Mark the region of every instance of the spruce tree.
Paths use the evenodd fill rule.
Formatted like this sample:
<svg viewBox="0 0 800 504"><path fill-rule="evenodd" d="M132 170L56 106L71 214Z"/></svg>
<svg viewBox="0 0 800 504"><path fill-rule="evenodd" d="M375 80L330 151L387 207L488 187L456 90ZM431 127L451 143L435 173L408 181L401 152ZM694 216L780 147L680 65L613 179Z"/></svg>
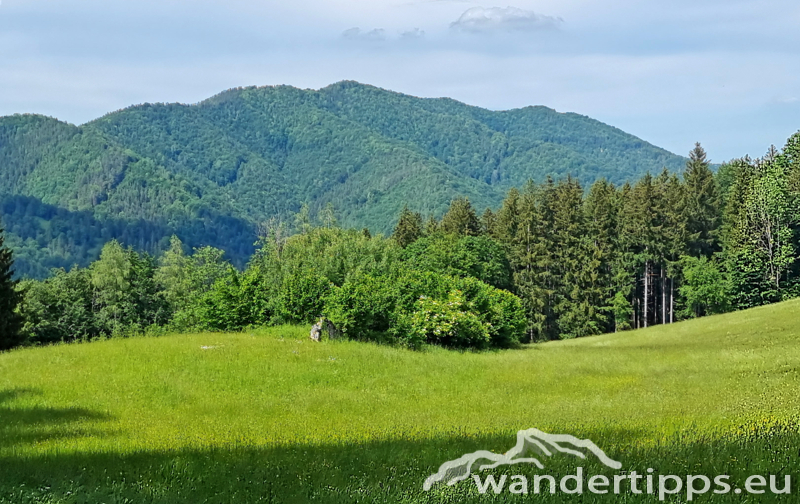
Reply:
<svg viewBox="0 0 800 504"><path fill-rule="evenodd" d="M17 281L13 279L14 272L13 267L13 253L4 243L4 230L0 226L0 350L6 350L22 344L23 338L21 333L23 325L23 317L18 313L17 308L21 301L21 295L17 290Z"/></svg>
<svg viewBox="0 0 800 504"><path fill-rule="evenodd" d="M603 327L604 314L598 310L598 302L601 295L601 289L596 275L599 264L593 261L583 205L583 189L575 179L568 177L567 181L561 181L554 187L551 201L553 213L553 245L550 251L550 262L554 273L551 277L553 293L551 300L555 331L554 336L561 338L570 338L600 333Z"/></svg>
<svg viewBox="0 0 800 504"><path fill-rule="evenodd" d="M626 315L625 304L621 304L614 288L614 268L617 259L618 249L616 236L617 232L618 210L618 196L616 188L604 178L593 184L587 196L584 208L586 219L589 254L588 270L593 272L591 285L593 302L600 315L604 317L603 326L605 331L614 331L615 325L614 309L618 304L623 310L620 315ZM626 299L621 294L621 300Z"/></svg>
<svg viewBox="0 0 800 504"><path fill-rule="evenodd" d="M519 210L520 194L516 188L512 188L508 193L502 204L502 205L496 216L496 220L492 237L507 245L512 244L518 232L520 208Z"/></svg>
<svg viewBox="0 0 800 504"><path fill-rule="evenodd" d="M497 217L495 213L490 209L492 208L487 208L484 213L481 217L481 227L480 234L494 237L497 221Z"/></svg>
<svg viewBox="0 0 800 504"><path fill-rule="evenodd" d="M418 239L423 235L423 227L422 216L417 212L410 211L405 205L399 217L398 223L394 230L392 237L403 249Z"/></svg>
<svg viewBox="0 0 800 504"><path fill-rule="evenodd" d="M443 216L440 227L443 232L447 234L454 234L462 236L476 236L480 234L480 223L476 213L468 198L457 198L451 202L448 212Z"/></svg>
<svg viewBox="0 0 800 504"><path fill-rule="evenodd" d="M710 163L707 159L706 153L698 142L690 153L684 174L685 195L684 210L687 221L687 230L689 237L689 253L694 256L710 256L719 249L718 234L721 221L717 185L712 172L709 167Z"/></svg>
<svg viewBox="0 0 800 504"><path fill-rule="evenodd" d="M431 214L428 218L424 226L423 232L424 236L431 236L435 234L439 231L440 225L435 216Z"/></svg>
<svg viewBox="0 0 800 504"><path fill-rule="evenodd" d="M514 273L514 281L516 293L522 300L528 322L527 332L530 341L546 338L547 319L546 310L548 298L545 285L547 279L541 273L542 266L546 269L548 259L541 254L547 247L547 239L550 235L542 235L539 231L543 228L540 201L540 189L529 180L521 194L511 191L500 213L501 218L512 202L516 211L515 230L511 243L510 259Z"/></svg>
<svg viewBox="0 0 800 504"><path fill-rule="evenodd" d="M681 259L686 253L688 244L687 229L687 217L683 207L685 201L684 196L684 189L677 175L664 172L659 178L660 182L659 188L660 198L659 216L663 224L661 235L661 267L662 323L669 323L674 322L677 305L676 297L679 293L678 288L682 275Z"/></svg>

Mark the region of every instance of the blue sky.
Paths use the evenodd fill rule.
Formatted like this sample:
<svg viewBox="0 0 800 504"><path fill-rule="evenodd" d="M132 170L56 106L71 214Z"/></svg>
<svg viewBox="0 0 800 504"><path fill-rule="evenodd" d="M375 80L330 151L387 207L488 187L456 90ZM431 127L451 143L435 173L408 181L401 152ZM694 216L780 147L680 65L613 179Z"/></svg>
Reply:
<svg viewBox="0 0 800 504"><path fill-rule="evenodd" d="M283 84L315 89L347 78L422 97L446 96L494 110L539 104L596 118L679 154L686 154L697 140L703 143L715 163L746 155L761 157L772 143L782 146L788 136L800 129L800 3L795 0L603 0L504 0L496 4L491 0L294 0L288 1L212 0L2 0L0 7L0 115L27 112L41 113L79 124L128 105L145 102L197 102L229 87Z"/></svg>

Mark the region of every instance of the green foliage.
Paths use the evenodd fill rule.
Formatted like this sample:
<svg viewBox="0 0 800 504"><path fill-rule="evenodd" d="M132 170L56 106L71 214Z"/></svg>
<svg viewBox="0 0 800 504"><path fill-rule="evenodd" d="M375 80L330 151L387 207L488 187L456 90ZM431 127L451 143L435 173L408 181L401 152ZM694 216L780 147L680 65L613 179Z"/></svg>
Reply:
<svg viewBox="0 0 800 504"><path fill-rule="evenodd" d="M324 277L311 268L302 268L285 276L278 295L276 314L283 321L289 323L312 323L323 314L324 306L324 300L330 290L332 284Z"/></svg>
<svg viewBox="0 0 800 504"><path fill-rule="evenodd" d="M316 271L322 278L335 285L343 285L350 276L356 274L392 271L398 262L402 249L392 240L385 239L381 236L370 237L355 229L346 230L339 228L312 228L305 233L293 236L278 245L270 245L262 249L257 255L255 261L260 263L279 284L284 276L305 268Z"/></svg>
<svg viewBox="0 0 800 504"><path fill-rule="evenodd" d="M44 281L25 281L21 287L25 297L21 312L25 315L25 333L29 342L35 344L46 344L64 341L83 340L99 337L103 331L97 315L91 275L88 269L73 268L70 272L63 269L54 270L51 277Z"/></svg>
<svg viewBox="0 0 800 504"><path fill-rule="evenodd" d="M442 233L460 236L474 236L480 233L481 225L476 213L468 198L457 198L452 201L448 210L442 218L439 229Z"/></svg>
<svg viewBox="0 0 800 504"><path fill-rule="evenodd" d="M698 142L691 152L684 174L686 189L685 193L686 197L683 207L686 219L690 253L695 256L708 256L718 250L717 236L721 219L719 201L718 186L710 169L710 163L706 158L706 153Z"/></svg>
<svg viewBox="0 0 800 504"><path fill-rule="evenodd" d="M242 273L237 272L234 268L230 267L227 274L216 280L212 287L198 299L194 308L196 312L196 327L207 330L224 331L240 330L250 326L259 326L267 324L272 317L273 305L270 295L271 287L260 273L257 268L251 268Z"/></svg>
<svg viewBox="0 0 800 504"><path fill-rule="evenodd" d="M454 282L456 289L464 295L466 301L473 311L487 328L491 346L499 348L506 348L514 346L519 343L527 324L522 303L519 297L507 291L493 287L475 278L467 277Z"/></svg>
<svg viewBox="0 0 800 504"><path fill-rule="evenodd" d="M624 293L620 292L616 292L612 301L612 310L615 324L614 327L615 332L628 330L632 329L631 320L633 313L633 309L630 302Z"/></svg>
<svg viewBox="0 0 800 504"><path fill-rule="evenodd" d="M800 263L797 256L800 221L798 206L800 199L800 187L796 186L797 175L800 170L793 148L799 133L788 140L785 151L780 153L773 148L764 159L753 161L746 158L733 162L731 168L733 178L725 211L724 241L725 255L733 279L734 304L738 309L772 302L796 295L796 281Z"/></svg>
<svg viewBox="0 0 800 504"><path fill-rule="evenodd" d="M154 280L156 265L152 257L146 254L141 255L131 249L125 250L117 241L111 241L104 247L99 260L92 264L89 270L94 296L93 302L96 307L96 318L102 332L108 334L116 334L128 331L140 332L150 325L163 325L169 318L170 314L159 285Z"/></svg>
<svg viewBox="0 0 800 504"><path fill-rule="evenodd" d="M17 289L17 283L13 277L14 273L13 266L14 262L12 251L4 243L4 231L0 224L0 350L10 349L22 342L23 338L21 330L24 320L17 310L22 296Z"/></svg>
<svg viewBox="0 0 800 504"><path fill-rule="evenodd" d="M211 247L196 248L187 256L183 242L174 234L160 260L108 240L89 269L57 270L49 281L25 283L25 333L36 343L100 336L183 329L228 330L279 323L310 323L325 314L346 337L410 345L439 344L454 347L504 347L516 345L524 332L528 341L573 338L653 325L800 296L800 161L800 133L789 139L783 151L771 150L763 160L737 160L726 165L724 174L715 180L702 148L696 144L682 179L664 168L656 178L649 174L618 189L607 180L598 180L586 193L576 177L511 189L497 212L488 209L479 220L468 197L454 198L440 223L432 213L423 227L421 214L404 206L391 239L362 230L339 228L330 200L313 215L311 205L303 204L295 217L295 235L278 215L260 226L263 235L246 268L238 269L223 258L225 251ZM215 179L224 181L227 172L212 167ZM72 294L69 300L60 299L59 289ZM726 209L721 216L719 193Z"/></svg>
<svg viewBox="0 0 800 504"><path fill-rule="evenodd" d="M460 279L429 271L408 270L399 276L362 275L354 277L342 286L334 288L325 304L326 316L349 338L383 341L395 341L414 348L424 343L458 347L507 347L516 344L525 326L525 319L520 300L514 295L490 286L474 278Z"/></svg>
<svg viewBox="0 0 800 504"><path fill-rule="evenodd" d="M705 257L697 258L689 256L682 257L684 282L680 288L680 292L684 299L685 306L684 315L688 318L724 313L730 311L731 305L729 281L719 267L717 263Z"/></svg>
<svg viewBox="0 0 800 504"><path fill-rule="evenodd" d="M419 212L411 212L405 205L399 217L398 223L395 228L392 237L403 249L418 239L423 235L423 226L422 217Z"/></svg>
<svg viewBox="0 0 800 504"><path fill-rule="evenodd" d="M483 323L460 291L454 290L449 293L446 299L438 300L423 296L416 302L413 311L410 315L408 340L413 344L417 344L424 342L455 348L485 348L491 342L487 324Z"/></svg>
<svg viewBox="0 0 800 504"><path fill-rule="evenodd" d="M351 339L381 341L386 339L390 330L396 323L396 312L399 294L397 285L390 282L384 277L365 274L352 277L343 285L333 287L325 302L325 316L341 331L343 335Z"/></svg>
<svg viewBox="0 0 800 504"><path fill-rule="evenodd" d="M170 246L159 259L159 266L155 273L154 280L162 286L164 298L173 311L179 311L187 306L190 298L199 285L194 285L191 276L191 271L189 266L191 259L185 255L182 242L177 236L173 235L170 240Z"/></svg>
<svg viewBox="0 0 800 504"><path fill-rule="evenodd" d="M423 271L433 271L453 276L466 277L473 277L501 289L512 289L511 269L505 248L498 242L487 236L470 236L456 237L437 233L418 240L407 247L403 254L403 260L407 266Z"/></svg>
<svg viewBox="0 0 800 504"><path fill-rule="evenodd" d="M415 212L440 218L454 199L466 196L476 208L497 207L505 191L530 179L572 174L586 185L604 176L618 184L664 166L677 171L685 160L595 120L538 106L504 113L478 109L449 100L425 100L345 81L317 91L281 86L230 90L196 105L146 104L118 111L79 127L39 116L0 117L0 205L17 258L19 275L43 279L52 267L88 266L111 239L156 256L168 248L170 235L177 234L189 250L207 245L222 249L237 267L242 268L253 251L257 225L274 216L287 220L306 203L306 224L330 227L336 219L345 227L368 228L374 233L390 233L398 212L405 205ZM331 202L337 210L335 217L329 212Z"/></svg>

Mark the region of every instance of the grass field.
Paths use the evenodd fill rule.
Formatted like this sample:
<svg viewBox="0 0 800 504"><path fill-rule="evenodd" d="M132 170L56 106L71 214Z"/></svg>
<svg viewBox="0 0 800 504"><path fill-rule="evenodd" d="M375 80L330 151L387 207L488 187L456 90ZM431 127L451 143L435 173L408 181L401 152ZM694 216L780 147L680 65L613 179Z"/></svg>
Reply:
<svg viewBox="0 0 800 504"><path fill-rule="evenodd" d="M695 502L797 502L800 462L800 300L742 312L632 332L529 346L520 349L486 353L458 353L439 349L417 352L346 341L312 343L305 328L284 327L236 334L201 334L125 339L19 350L0 354L0 502L139 503L366 502L659 502L655 495L478 495L471 480L423 493L422 482L444 462L479 449L504 452L514 444L517 430L531 428L591 439L627 470L653 468L656 474L725 474L741 484L750 474L793 476L792 495L701 495ZM563 474L575 468L575 458L553 458L550 474ZM593 461L581 463L590 472L617 474ZM530 467L520 465L493 474L533 474ZM684 502L687 496L678 494L670 502Z"/></svg>

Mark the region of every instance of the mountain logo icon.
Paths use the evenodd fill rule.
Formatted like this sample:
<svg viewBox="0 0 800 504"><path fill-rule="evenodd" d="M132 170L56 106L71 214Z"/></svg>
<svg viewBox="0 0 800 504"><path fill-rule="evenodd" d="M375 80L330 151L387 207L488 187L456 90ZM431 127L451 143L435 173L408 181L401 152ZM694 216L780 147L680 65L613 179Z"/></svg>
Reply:
<svg viewBox="0 0 800 504"><path fill-rule="evenodd" d="M580 449L586 450L597 457L599 461L608 467L617 470L623 467L621 463L610 458L594 443L587 439L579 439L571 435L561 434L549 434L533 428L517 432L517 444L504 454L497 454L493 452L482 450L466 454L457 459L446 462L440 466L438 471L427 478L424 483L423 490L428 491L436 484L442 482L450 486L468 478L474 470L481 471L506 465L525 464L533 464L544 470L544 465L540 460L541 457L549 457L557 453L565 453L585 460L586 456ZM539 458L529 456L535 453Z"/></svg>

